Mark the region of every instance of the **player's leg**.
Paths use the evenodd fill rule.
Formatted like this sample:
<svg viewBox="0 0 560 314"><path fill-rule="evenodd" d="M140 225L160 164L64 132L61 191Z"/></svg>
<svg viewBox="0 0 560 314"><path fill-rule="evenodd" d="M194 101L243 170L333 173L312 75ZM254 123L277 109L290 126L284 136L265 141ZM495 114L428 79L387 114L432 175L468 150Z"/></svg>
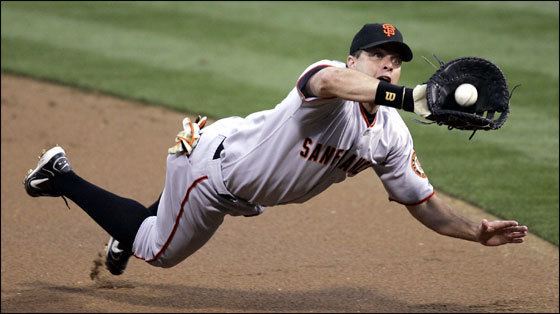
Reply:
<svg viewBox="0 0 560 314"><path fill-rule="evenodd" d="M148 208L134 200L118 196L91 183L78 176L73 170L63 149L57 146L43 153L36 168L28 173L24 180L24 185L28 194L33 197L44 196L58 197L56 196L68 197L78 205L106 231L110 234L111 238L109 239L106 251L106 267L114 275L122 274L132 253L132 245L137 232L141 224L147 217L157 214L157 208L159 204L159 198L153 205Z"/></svg>
<svg viewBox="0 0 560 314"><path fill-rule="evenodd" d="M132 248L129 243L129 245L121 245L117 239L110 237L107 244L106 251L105 264L107 269L114 275L121 275L126 268L128 261L133 254L132 252ZM149 213L149 216L156 216L161 197L161 193L156 201L150 206L147 209Z"/></svg>
<svg viewBox="0 0 560 314"><path fill-rule="evenodd" d="M226 214L235 216L242 215L252 216L262 212L262 207L238 199L231 195L224 186L219 157L222 147L223 137L213 137L206 133L201 139L197 147L189 158L182 156L168 156L165 186L160 201L156 217L149 217L141 225L134 242L133 249L135 256L145 260L154 266L165 267L171 267L182 261L202 247L215 233L223 221Z"/></svg>
<svg viewBox="0 0 560 314"><path fill-rule="evenodd" d="M216 208L216 194L206 175L203 171L193 171L189 159L183 156L168 156L165 187L161 196L157 213L157 217L150 217L143 222L136 237L133 249L135 256L144 260L155 266L164 267L172 267L192 254L204 245L212 236L221 224L225 216L225 212Z"/></svg>
<svg viewBox="0 0 560 314"><path fill-rule="evenodd" d="M149 210L137 201L119 196L103 189L83 179L73 172L56 177L55 182L62 194L72 200L79 206L106 231L120 242L119 247L126 250L131 250L134 239L137 231L142 222L151 214Z"/></svg>

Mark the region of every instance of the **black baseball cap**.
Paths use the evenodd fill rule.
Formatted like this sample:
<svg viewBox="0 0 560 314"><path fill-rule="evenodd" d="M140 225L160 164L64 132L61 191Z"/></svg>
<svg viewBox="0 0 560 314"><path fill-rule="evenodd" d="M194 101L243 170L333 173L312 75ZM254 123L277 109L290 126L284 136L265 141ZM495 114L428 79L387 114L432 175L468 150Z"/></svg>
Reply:
<svg viewBox="0 0 560 314"><path fill-rule="evenodd" d="M403 41L403 37L400 31L396 27L391 24L385 23L374 23L370 24L365 24L357 34L354 37L350 47L350 56L359 50L363 50L385 44L391 45L400 54L402 61L408 62L412 60L413 56L411 49Z"/></svg>

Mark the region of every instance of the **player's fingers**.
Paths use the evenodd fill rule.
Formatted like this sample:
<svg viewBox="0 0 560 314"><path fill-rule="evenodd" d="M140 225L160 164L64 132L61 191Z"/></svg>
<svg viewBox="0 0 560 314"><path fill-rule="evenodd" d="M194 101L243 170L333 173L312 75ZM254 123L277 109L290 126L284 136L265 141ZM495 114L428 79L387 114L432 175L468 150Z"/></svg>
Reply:
<svg viewBox="0 0 560 314"><path fill-rule="evenodd" d="M525 232L511 232L513 233L509 233L508 236L510 239L519 238L525 237L528 234Z"/></svg>
<svg viewBox="0 0 560 314"><path fill-rule="evenodd" d="M491 221L493 222L489 222L489 227L493 228L494 229L500 229L509 227L518 226L518 222L516 221Z"/></svg>
<svg viewBox="0 0 560 314"><path fill-rule="evenodd" d="M525 226L516 226L512 227L509 227L502 229L505 233L512 232L528 232L528 228Z"/></svg>

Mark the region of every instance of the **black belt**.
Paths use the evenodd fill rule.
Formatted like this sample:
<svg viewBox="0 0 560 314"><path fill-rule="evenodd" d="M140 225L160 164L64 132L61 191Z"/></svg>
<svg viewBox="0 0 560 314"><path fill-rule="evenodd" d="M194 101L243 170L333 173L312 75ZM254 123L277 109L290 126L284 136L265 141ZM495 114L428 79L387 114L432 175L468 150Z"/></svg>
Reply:
<svg viewBox="0 0 560 314"><path fill-rule="evenodd" d="M221 153L223 150L224 149L223 142L225 139L219 144L219 145L216 150L213 156L213 160L221 158L220 157Z"/></svg>

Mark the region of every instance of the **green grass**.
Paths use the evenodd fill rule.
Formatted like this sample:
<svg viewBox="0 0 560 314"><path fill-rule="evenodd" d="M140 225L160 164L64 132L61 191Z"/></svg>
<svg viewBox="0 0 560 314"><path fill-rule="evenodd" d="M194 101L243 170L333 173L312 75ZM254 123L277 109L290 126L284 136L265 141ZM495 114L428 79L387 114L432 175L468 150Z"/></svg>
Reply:
<svg viewBox="0 0 560 314"><path fill-rule="evenodd" d="M2 2L2 71L19 73L71 85L195 113L203 113L215 118L233 115L243 116L255 111L271 108L285 97L305 67L320 59L345 60L352 36L363 24L374 20L395 23L415 53L415 59L403 67L401 83L410 86L424 82L435 70L420 57L435 54L446 61L461 56L479 56L496 62L507 76L511 87L521 84L511 100L511 117L499 131L477 133L472 141L468 141L469 133L414 123L414 115L402 114L415 139L415 145L424 167L437 189L479 206L500 217L518 219L534 232L558 246L558 6L557 2L185 2L94 2Z"/></svg>

